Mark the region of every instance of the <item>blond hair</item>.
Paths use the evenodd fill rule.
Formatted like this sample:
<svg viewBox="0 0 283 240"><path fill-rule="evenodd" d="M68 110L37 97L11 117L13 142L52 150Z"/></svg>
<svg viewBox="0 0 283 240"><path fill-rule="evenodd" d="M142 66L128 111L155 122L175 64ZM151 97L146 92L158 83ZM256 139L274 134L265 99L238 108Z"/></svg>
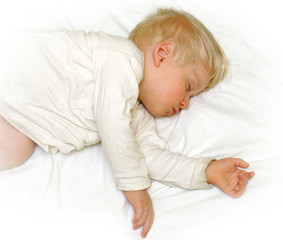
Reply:
<svg viewBox="0 0 283 240"><path fill-rule="evenodd" d="M168 40L172 41L174 44L174 60L177 64L184 65L190 63L196 63L200 60L203 64L206 70L211 77L210 83L207 87L208 90L213 87L227 76L229 68L228 61L225 54L211 33L200 21L190 14L186 12L173 9L158 9L158 11L150 15L137 25L130 34L129 37L142 51L153 44Z"/></svg>

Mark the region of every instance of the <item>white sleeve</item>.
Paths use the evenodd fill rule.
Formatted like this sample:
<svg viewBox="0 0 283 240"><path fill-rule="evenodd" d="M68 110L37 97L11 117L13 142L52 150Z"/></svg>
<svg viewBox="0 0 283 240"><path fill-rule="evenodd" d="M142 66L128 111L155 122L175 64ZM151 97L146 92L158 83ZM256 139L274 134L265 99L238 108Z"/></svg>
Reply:
<svg viewBox="0 0 283 240"><path fill-rule="evenodd" d="M187 189L201 189L212 188L206 181L205 170L207 166L213 159L209 158L190 158L184 155L169 150L166 142L162 138L158 136L156 129L154 118L146 111L144 107L140 104L134 118L133 127L138 145L145 157L147 164L150 178L170 186L175 186Z"/></svg>
<svg viewBox="0 0 283 240"><path fill-rule="evenodd" d="M114 51L101 50L97 49L94 54L94 72L96 81L94 103L94 112L101 141L107 157L110 162L117 188L125 191L147 189L150 185L150 181L146 164L143 154L139 150L131 127L132 117L132 112L137 103L138 93L138 79L142 79L143 63L136 58L130 56L125 53Z"/></svg>

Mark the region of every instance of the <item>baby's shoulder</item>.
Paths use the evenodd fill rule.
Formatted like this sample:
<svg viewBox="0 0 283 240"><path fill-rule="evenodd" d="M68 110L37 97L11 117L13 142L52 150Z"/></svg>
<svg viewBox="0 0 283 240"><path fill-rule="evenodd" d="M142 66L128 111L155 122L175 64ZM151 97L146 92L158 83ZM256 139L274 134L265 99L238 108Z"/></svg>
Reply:
<svg viewBox="0 0 283 240"><path fill-rule="evenodd" d="M118 36L112 35L107 34L103 32L90 32L92 40L93 40L95 49L99 49L101 50L115 52L119 54L120 53L127 56L136 58L140 61L143 61L143 54L137 46L130 40L129 39Z"/></svg>

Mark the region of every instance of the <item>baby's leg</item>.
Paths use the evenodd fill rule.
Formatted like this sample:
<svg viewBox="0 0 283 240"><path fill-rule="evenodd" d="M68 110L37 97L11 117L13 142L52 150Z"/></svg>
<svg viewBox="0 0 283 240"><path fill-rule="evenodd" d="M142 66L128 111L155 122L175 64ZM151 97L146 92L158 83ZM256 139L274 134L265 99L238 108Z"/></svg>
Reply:
<svg viewBox="0 0 283 240"><path fill-rule="evenodd" d="M32 140L20 132L11 125L0 115L0 170L2 170L18 166L25 162L32 154L34 150L35 144Z"/></svg>

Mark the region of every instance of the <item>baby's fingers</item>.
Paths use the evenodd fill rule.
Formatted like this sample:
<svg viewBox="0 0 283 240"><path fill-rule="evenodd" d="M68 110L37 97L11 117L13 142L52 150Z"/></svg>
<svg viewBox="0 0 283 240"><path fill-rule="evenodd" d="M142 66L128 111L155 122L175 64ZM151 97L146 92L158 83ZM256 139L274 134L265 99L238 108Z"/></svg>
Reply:
<svg viewBox="0 0 283 240"><path fill-rule="evenodd" d="M256 174L253 172L244 172L244 171L240 173L239 178L240 178L239 183L241 186L242 187L247 187L245 186L249 183L247 182Z"/></svg>
<svg viewBox="0 0 283 240"><path fill-rule="evenodd" d="M147 235L152 226L154 218L154 213L151 213L148 217L148 218L145 223L143 227L142 233L141 234L142 238L145 238Z"/></svg>
<svg viewBox="0 0 283 240"><path fill-rule="evenodd" d="M234 166L237 167L244 168L248 168L249 167L249 163L248 163L241 159L236 158L234 159L233 160Z"/></svg>
<svg viewBox="0 0 283 240"><path fill-rule="evenodd" d="M253 172L249 172L247 173L248 175L247 176L249 180L254 177L255 173Z"/></svg>
<svg viewBox="0 0 283 240"><path fill-rule="evenodd" d="M239 175L239 189L238 191L242 190L243 191L246 187L248 183L249 178L248 177L248 173L246 172L241 172Z"/></svg>
<svg viewBox="0 0 283 240"><path fill-rule="evenodd" d="M239 182L232 194L234 198L236 198L240 197L243 193L247 185L249 180L254 176L254 172L246 172L242 171L239 175Z"/></svg>
<svg viewBox="0 0 283 240"><path fill-rule="evenodd" d="M136 214L133 220L132 221L133 225L133 229L135 230L142 226L145 223L146 219L146 213L144 209L140 209Z"/></svg>
<svg viewBox="0 0 283 240"><path fill-rule="evenodd" d="M235 178L233 182L235 182L236 183L231 191L227 194L231 196L231 197L236 198L240 197L243 193L248 181L248 179L244 177L245 173L246 172L242 171L240 173L239 171L237 178Z"/></svg>
<svg viewBox="0 0 283 240"><path fill-rule="evenodd" d="M144 214L144 209L139 208L139 209L136 210L135 208L135 215L133 219L132 218L132 223L135 225L136 224L140 221Z"/></svg>

